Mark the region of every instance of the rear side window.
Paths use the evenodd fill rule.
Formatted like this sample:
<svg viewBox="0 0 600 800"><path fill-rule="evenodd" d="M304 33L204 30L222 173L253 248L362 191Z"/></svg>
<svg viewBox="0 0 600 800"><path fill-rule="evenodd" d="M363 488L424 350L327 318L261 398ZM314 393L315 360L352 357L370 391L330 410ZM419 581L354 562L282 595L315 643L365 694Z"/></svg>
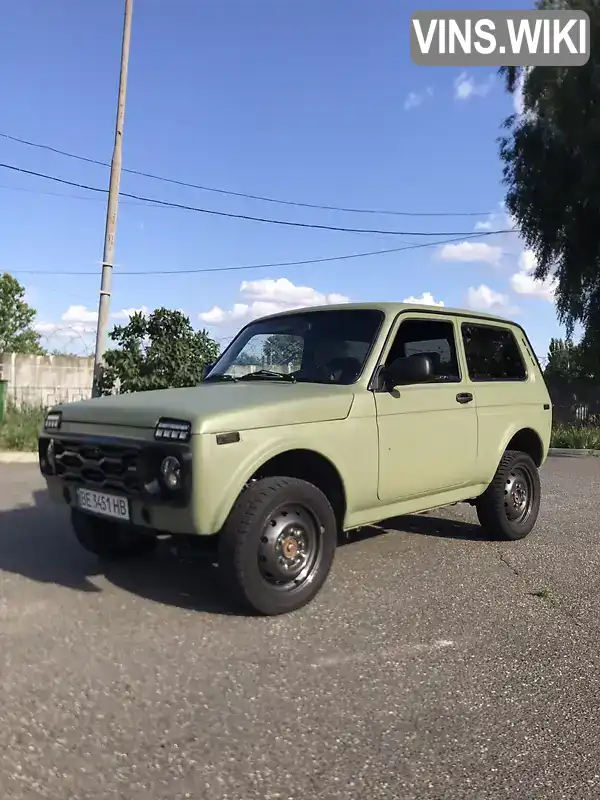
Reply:
<svg viewBox="0 0 600 800"><path fill-rule="evenodd" d="M497 326L462 323L462 335L465 351L468 370L470 379L474 381L522 381L527 379L526 367L517 342L513 334L509 329Z"/></svg>

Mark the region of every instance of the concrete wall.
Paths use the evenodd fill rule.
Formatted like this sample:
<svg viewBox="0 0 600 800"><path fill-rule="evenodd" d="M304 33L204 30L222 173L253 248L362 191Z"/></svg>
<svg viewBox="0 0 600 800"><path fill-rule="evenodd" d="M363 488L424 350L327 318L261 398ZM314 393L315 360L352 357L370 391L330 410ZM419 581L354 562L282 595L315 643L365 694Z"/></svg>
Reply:
<svg viewBox="0 0 600 800"><path fill-rule="evenodd" d="M6 394L7 402L19 405L30 405L47 407L60 402L72 402L90 397L93 377L93 357L63 356L38 356L20 355L7 353L0 355L0 378L7 381ZM260 368L257 364L250 366L237 366L231 369L232 374L239 376ZM267 368L283 372L289 372L288 366L276 366Z"/></svg>
<svg viewBox="0 0 600 800"><path fill-rule="evenodd" d="M93 358L72 356L53 355L45 356L21 355L7 353L0 355L0 377L7 382L6 393L7 401L18 404L50 406L59 402L72 402L90 397L93 377Z"/></svg>
<svg viewBox="0 0 600 800"><path fill-rule="evenodd" d="M287 365L271 365L265 364L264 366L252 364L254 365L233 365L228 369L228 373L236 377L240 377L246 374L255 372L261 369L267 369L271 371L287 374L293 370Z"/></svg>

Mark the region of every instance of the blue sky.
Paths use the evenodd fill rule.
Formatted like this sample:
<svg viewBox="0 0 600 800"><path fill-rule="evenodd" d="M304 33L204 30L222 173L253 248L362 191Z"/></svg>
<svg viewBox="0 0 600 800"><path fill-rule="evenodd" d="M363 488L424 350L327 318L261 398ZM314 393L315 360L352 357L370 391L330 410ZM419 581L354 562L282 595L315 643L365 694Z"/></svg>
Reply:
<svg viewBox="0 0 600 800"><path fill-rule="evenodd" d="M411 231L468 232L480 225L506 226L497 142L502 120L514 107L493 70L418 67L411 63L408 46L409 18L419 4L397 0L169 0L135 0L124 143L124 166L212 187L309 203L402 211L493 212L497 216L411 217L365 215L292 207L190 189L124 173L122 191L224 211L312 223ZM125 271L186 270L317 258L396 247L424 239L298 229L121 202L111 311L163 305L184 310L196 325L208 326L217 339L227 339L250 315L290 305L346 298L369 301L428 296L452 306L471 306L511 315L526 325L539 355L545 356L549 337L560 333L547 287L535 286L524 270L532 266L515 233L447 249L433 248L317 265L189 275L123 275ZM23 0L5 6L0 34L0 70L5 82L0 132L107 162L111 158L123 14L123 1ZM71 348L92 346L104 228L105 198L0 168L1 237L0 266L22 280L51 346L72 335ZM90 185L108 186L108 170L0 138L0 162ZM530 2L437 3L436 8L529 8ZM90 273L76 276L52 275L63 270Z"/></svg>

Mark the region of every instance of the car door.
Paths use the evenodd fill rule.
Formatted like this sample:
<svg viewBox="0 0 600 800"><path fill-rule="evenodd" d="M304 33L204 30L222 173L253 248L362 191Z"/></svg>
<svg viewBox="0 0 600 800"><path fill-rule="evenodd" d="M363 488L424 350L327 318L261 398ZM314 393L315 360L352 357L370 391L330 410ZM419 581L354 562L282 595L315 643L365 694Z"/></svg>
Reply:
<svg viewBox="0 0 600 800"><path fill-rule="evenodd" d="M435 378L432 382L418 385L406 385L375 391L379 452L378 498L385 504L420 496L438 493L472 483L476 474L477 452L477 416L474 399L465 381L462 353L457 346L457 329L452 318L424 313L401 314L391 343L383 354L383 365L389 365L397 358L418 354L427 354L434 363Z"/></svg>

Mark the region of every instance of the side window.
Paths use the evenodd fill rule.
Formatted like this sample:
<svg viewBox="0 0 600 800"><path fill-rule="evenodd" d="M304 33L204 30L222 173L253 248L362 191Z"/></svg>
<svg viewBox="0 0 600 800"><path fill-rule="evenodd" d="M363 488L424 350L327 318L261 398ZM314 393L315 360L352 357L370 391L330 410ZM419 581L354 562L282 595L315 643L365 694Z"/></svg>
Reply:
<svg viewBox="0 0 600 800"><path fill-rule="evenodd" d="M456 344L453 324L449 321L414 319L407 319L401 323L398 332L386 359L386 367L398 358L420 354L429 356L433 364L436 382L461 382L456 349Z"/></svg>
<svg viewBox="0 0 600 800"><path fill-rule="evenodd" d="M469 376L474 381L522 381L527 379L527 370L517 342L513 334L509 329L497 326L462 323L462 333Z"/></svg>

